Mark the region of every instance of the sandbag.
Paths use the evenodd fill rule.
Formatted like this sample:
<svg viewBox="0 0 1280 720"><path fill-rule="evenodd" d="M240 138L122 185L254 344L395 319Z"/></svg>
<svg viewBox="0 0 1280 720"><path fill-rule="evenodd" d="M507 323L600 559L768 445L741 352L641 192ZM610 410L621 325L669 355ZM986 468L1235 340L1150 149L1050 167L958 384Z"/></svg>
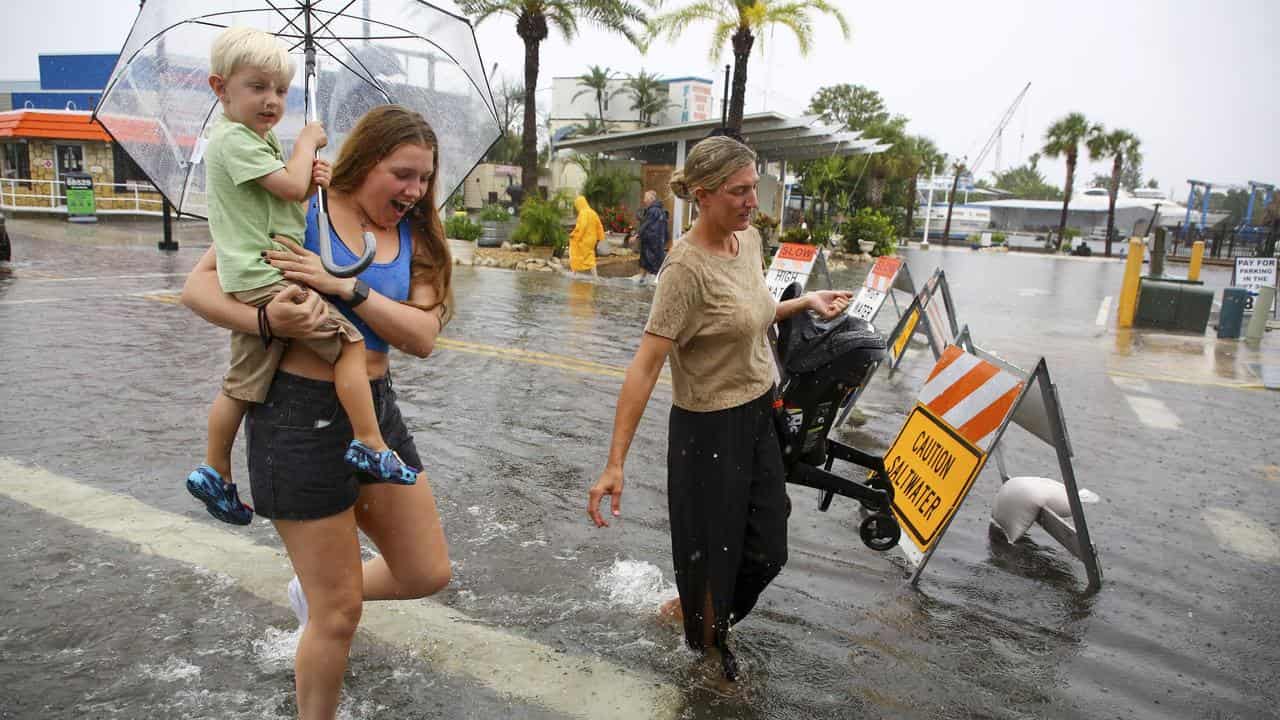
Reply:
<svg viewBox="0 0 1280 720"><path fill-rule="evenodd" d="M1003 532L1009 542L1017 542L1036 521L1041 509L1047 509L1065 519L1071 517L1070 505L1065 487L1061 482L1048 478L1029 476L1012 477L999 489L992 511L992 523ZM1081 501L1089 503L1098 502L1098 495L1083 489L1079 492Z"/></svg>

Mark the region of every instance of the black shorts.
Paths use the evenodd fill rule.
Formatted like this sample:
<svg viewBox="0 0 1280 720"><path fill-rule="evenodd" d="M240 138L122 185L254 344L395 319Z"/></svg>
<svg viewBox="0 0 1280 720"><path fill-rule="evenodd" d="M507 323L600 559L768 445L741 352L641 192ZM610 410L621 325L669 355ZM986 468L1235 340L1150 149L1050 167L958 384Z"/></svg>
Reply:
<svg viewBox="0 0 1280 720"><path fill-rule="evenodd" d="M357 500L361 483L381 482L378 478L354 470L342 458L353 437L351 425L338 399L334 383L309 379L278 371L263 404L251 404L246 417L247 454L253 504L256 514L272 519L301 520L329 517L352 507ZM383 438L408 466L423 468L419 454L398 408L390 375L371 383L374 406Z"/></svg>

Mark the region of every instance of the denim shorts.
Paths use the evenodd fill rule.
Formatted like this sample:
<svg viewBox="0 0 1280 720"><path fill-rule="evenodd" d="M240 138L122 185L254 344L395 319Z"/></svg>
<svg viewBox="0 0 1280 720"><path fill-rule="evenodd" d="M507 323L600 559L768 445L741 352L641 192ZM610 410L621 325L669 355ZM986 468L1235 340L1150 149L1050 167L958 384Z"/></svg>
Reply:
<svg viewBox="0 0 1280 720"><path fill-rule="evenodd" d="M313 380L277 371L264 403L250 405L245 421L248 467L255 513L270 519L302 520L330 517L351 507L357 502L361 483L381 482L378 478L356 471L345 462L343 456L353 437L351 425L339 401L333 382ZM371 382L372 395L380 430L388 446L408 465L421 468L421 459L396 403L396 396L389 375Z"/></svg>

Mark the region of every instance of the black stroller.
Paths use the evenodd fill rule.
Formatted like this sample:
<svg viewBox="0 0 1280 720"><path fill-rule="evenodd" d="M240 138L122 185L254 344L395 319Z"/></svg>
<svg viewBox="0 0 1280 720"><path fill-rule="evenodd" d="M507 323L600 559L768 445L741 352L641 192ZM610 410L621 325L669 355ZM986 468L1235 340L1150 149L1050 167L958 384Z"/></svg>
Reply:
<svg viewBox="0 0 1280 720"><path fill-rule="evenodd" d="M779 323L776 354L781 380L775 418L788 483L815 488L822 491L819 509L826 512L835 494L858 500L867 511L860 525L861 540L872 550L886 551L897 545L902 532L891 510L892 489L881 458L826 437L843 404L854 401L886 355L886 342L870 323L845 314L831 321L818 321L805 311ZM865 483L849 480L830 472L837 459L869 469ZM803 288L795 282L783 293L782 300L798 296Z"/></svg>

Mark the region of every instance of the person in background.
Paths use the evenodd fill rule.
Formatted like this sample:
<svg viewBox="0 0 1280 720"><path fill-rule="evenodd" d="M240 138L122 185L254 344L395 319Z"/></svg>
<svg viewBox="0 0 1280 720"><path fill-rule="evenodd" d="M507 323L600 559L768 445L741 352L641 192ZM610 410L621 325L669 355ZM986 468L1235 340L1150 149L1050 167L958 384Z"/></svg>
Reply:
<svg viewBox="0 0 1280 720"><path fill-rule="evenodd" d="M637 280L642 283L649 280L651 276L655 279L666 257L666 247L670 237L669 215L654 190L649 190L644 193L645 208L641 212L638 232L639 263L642 271Z"/></svg>
<svg viewBox="0 0 1280 720"><path fill-rule="evenodd" d="M573 203L578 216L575 226L570 236L570 268L573 273L590 272L593 276L597 275L595 246L606 236L603 225L598 215L590 206L586 198L578 195Z"/></svg>

